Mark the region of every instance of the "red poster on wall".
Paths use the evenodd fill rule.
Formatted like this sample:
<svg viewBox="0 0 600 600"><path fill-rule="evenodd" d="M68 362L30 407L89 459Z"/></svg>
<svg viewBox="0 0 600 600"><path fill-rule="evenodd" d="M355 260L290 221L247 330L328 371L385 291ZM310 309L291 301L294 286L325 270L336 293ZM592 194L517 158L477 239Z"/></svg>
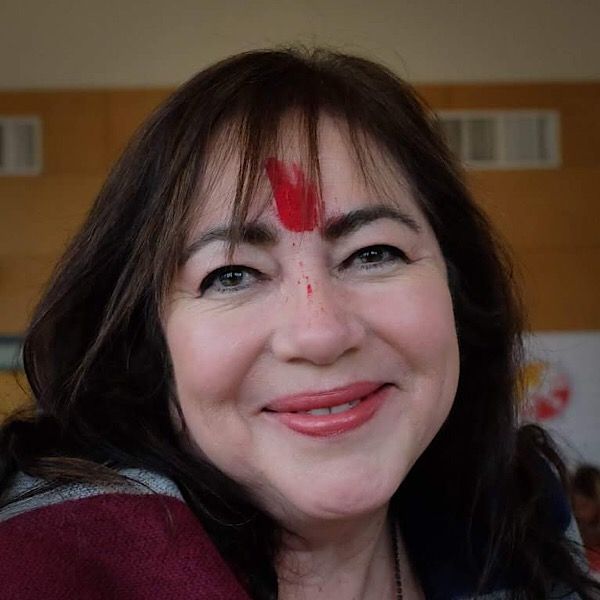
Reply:
<svg viewBox="0 0 600 600"><path fill-rule="evenodd" d="M525 419L538 422L551 432L563 448L567 458L574 463L589 462L600 464L600 331L580 332L541 332L533 333L525 339L526 361L523 374L526 391Z"/></svg>

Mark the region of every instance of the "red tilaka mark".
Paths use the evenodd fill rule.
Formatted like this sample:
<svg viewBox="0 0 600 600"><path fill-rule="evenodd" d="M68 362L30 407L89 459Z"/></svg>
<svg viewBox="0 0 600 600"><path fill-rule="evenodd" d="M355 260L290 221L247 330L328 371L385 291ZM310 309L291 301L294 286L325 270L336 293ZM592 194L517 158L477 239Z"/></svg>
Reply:
<svg viewBox="0 0 600 600"><path fill-rule="evenodd" d="M313 290L311 283L307 284L307 289L306 287L307 292L307 296L310 297L312 296Z"/></svg>
<svg viewBox="0 0 600 600"><path fill-rule="evenodd" d="M282 161L275 158L268 158L265 163L265 167L272 189L279 218L285 228L294 232L312 231L319 223L319 200L316 188L313 183L307 183L305 175L301 168L296 164L287 165Z"/></svg>

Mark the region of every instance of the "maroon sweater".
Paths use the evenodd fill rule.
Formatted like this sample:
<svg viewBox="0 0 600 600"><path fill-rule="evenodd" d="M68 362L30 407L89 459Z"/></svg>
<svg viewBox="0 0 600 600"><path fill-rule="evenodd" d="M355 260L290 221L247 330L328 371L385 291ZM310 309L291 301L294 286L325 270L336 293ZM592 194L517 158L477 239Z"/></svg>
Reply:
<svg viewBox="0 0 600 600"><path fill-rule="evenodd" d="M0 511L0 598L9 600L68 600L72 599L99 600L200 599L245 600L249 599L195 517L182 500L175 488L156 476L145 473L143 485L110 488L76 485L20 503L13 504ZM26 489L35 481L23 476L18 491ZM150 483L155 477L159 485Z"/></svg>

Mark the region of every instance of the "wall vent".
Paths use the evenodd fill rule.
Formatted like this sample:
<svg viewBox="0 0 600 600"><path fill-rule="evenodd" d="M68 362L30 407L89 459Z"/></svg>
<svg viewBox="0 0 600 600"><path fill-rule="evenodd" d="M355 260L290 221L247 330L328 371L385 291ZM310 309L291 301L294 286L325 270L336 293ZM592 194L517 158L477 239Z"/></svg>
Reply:
<svg viewBox="0 0 600 600"><path fill-rule="evenodd" d="M560 165L560 147L559 143L560 117L558 111L538 110L499 110L453 111L439 111L437 115L450 148L469 169L523 169L556 168Z"/></svg>
<svg viewBox="0 0 600 600"><path fill-rule="evenodd" d="M0 116L0 176L32 176L39 175L42 170L42 134L41 121L38 117L30 116Z"/></svg>

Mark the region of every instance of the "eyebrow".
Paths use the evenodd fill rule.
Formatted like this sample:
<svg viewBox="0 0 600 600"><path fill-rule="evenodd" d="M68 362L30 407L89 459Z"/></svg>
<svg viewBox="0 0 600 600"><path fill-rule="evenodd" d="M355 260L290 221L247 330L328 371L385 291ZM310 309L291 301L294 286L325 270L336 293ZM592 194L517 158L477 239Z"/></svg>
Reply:
<svg viewBox="0 0 600 600"><path fill-rule="evenodd" d="M251 222L244 225L241 230L239 238L240 243L261 246L271 246L277 244L278 238L275 230L262 223ZM230 244L233 238L233 231L231 227L226 226L210 229L197 238L184 250L182 263L184 263L194 254L207 245L216 242L225 242Z"/></svg>
<svg viewBox="0 0 600 600"><path fill-rule="evenodd" d="M421 232L421 227L412 216L396 208L384 205L376 205L351 211L345 214L329 218L322 228L323 238L329 241L335 241L347 236L364 226L381 219L391 219L401 224L417 234ZM259 222L251 222L244 225L241 230L239 239L241 243L259 246L274 246L278 241L278 236L275 229ZM207 245L214 242L222 242L231 243L233 236L232 227L225 226L211 229L205 232L197 238L185 249L182 262L184 263L195 253Z"/></svg>
<svg viewBox="0 0 600 600"><path fill-rule="evenodd" d="M418 235L421 231L421 227L413 217L397 208L384 205L376 205L355 210L340 216L333 217L327 221L323 229L323 237L328 240L334 241L344 237L364 226L379 219L391 219L405 226Z"/></svg>

